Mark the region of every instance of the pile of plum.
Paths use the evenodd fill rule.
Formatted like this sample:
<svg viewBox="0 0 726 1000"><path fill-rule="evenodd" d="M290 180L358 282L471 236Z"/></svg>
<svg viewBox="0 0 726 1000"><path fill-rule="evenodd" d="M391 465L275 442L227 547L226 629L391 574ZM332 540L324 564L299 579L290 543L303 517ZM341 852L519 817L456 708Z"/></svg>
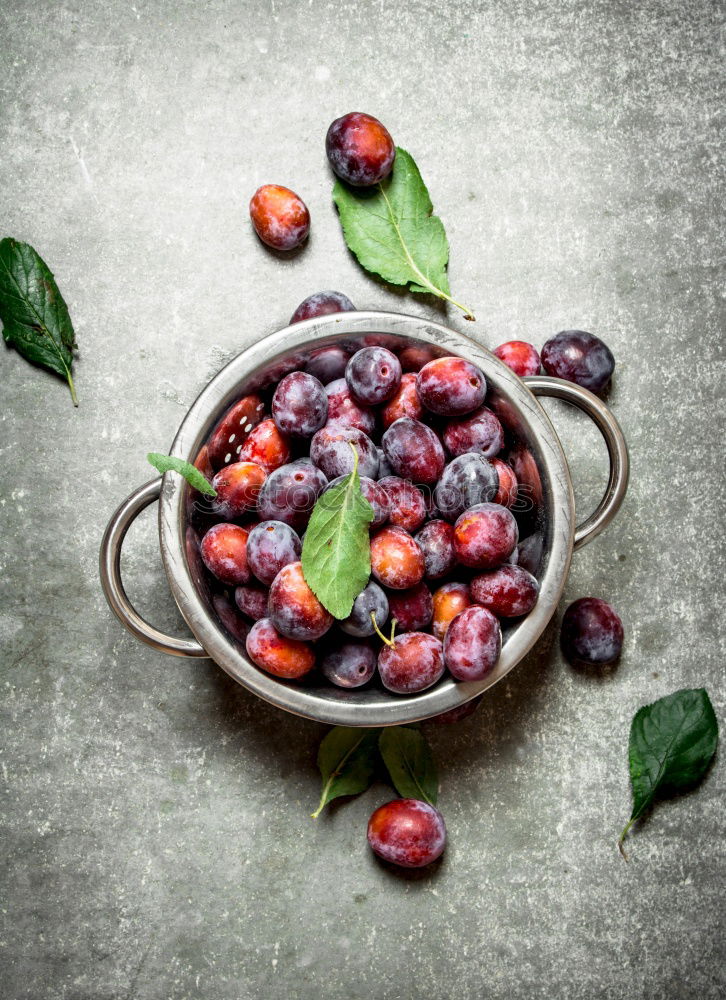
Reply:
<svg viewBox="0 0 726 1000"><path fill-rule="evenodd" d="M537 601L539 586L533 574L518 564L518 524L511 510L519 495L515 470L502 458L506 435L498 417L486 405L487 383L480 368L460 357L437 357L414 345L395 353L372 342L353 353L343 344L315 350L303 369L285 374L274 388L267 414L263 397L252 393L239 400L221 420L196 463L212 480L217 495L211 502L212 523L201 539L200 554L206 568L221 584L234 589L235 608L251 627L242 629L222 600L214 604L228 630L245 640L247 655L258 667L281 679L301 679L316 667L334 685L353 689L371 682L376 673L384 687L395 694L413 694L433 686L447 670L458 681L482 680L495 666L501 650L501 619L516 619L529 613ZM370 528L371 577L345 620L336 621L316 597L304 578L301 561L302 538L317 498L351 472L356 450L362 491L375 512Z"/></svg>

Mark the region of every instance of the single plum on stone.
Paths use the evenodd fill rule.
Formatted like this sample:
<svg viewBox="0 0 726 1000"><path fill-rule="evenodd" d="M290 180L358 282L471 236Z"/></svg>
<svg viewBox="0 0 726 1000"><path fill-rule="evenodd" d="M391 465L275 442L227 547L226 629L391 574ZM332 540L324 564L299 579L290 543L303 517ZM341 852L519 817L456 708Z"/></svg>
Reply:
<svg viewBox="0 0 726 1000"><path fill-rule="evenodd" d="M367 830L367 840L374 853L384 861L406 868L421 868L438 859L444 851L446 843L446 829L442 815L436 808L422 801L411 799L395 799L377 809L370 818Z"/></svg>
<svg viewBox="0 0 726 1000"><path fill-rule="evenodd" d="M389 133L380 121L371 115L359 112L351 112L333 121L326 134L326 153L333 171L345 182L356 187L369 187L386 178L391 171L395 157L395 146Z"/></svg>
<svg viewBox="0 0 726 1000"><path fill-rule="evenodd" d="M339 623L340 628L346 633L352 636L362 638L374 635L376 630L372 620L374 615L377 627L382 630L384 624L389 616L389 605L387 597L383 589L375 581L370 581L355 599L350 615Z"/></svg>
<svg viewBox="0 0 726 1000"><path fill-rule="evenodd" d="M429 688L440 679L445 669L442 644L438 639L426 633L413 631L405 633L396 637L391 645L387 643L382 646L378 658L378 668L382 683L388 690L398 694L412 694Z"/></svg>
<svg viewBox="0 0 726 1000"><path fill-rule="evenodd" d="M322 383L312 375L298 370L287 375L279 382L272 399L272 416L275 423L282 433L296 437L310 437L325 424L328 416L328 399Z"/></svg>
<svg viewBox="0 0 726 1000"><path fill-rule="evenodd" d="M457 559L454 547L454 533L452 525L443 520L435 519L429 521L414 537L424 555L425 565L425 575L427 579L435 580L445 576L453 570L457 563Z"/></svg>
<svg viewBox="0 0 726 1000"><path fill-rule="evenodd" d="M295 310L290 320L290 325L305 320L346 311L355 311L355 307L349 298L340 292L330 290L315 293L303 300ZM332 348L322 348L320 352L329 350ZM316 372L312 372L317 377L321 378Z"/></svg>
<svg viewBox="0 0 726 1000"><path fill-rule="evenodd" d="M269 475L260 492L258 499L258 514L262 521L278 520L286 523L298 531L304 529L310 518L314 506L320 493L327 483L327 477L308 458L290 463L277 469Z"/></svg>
<svg viewBox="0 0 726 1000"><path fill-rule="evenodd" d="M533 575L518 565L504 565L472 578L470 585L470 591L474 602L485 607L498 617L514 618L528 614L535 606L539 592L539 583Z"/></svg>
<svg viewBox="0 0 726 1000"><path fill-rule="evenodd" d="M217 493L210 504L217 515L227 520L235 520L246 512L255 509L260 495L267 478L267 474L262 467L253 462L241 461L223 467L213 478L212 484Z"/></svg>
<svg viewBox="0 0 726 1000"><path fill-rule="evenodd" d="M491 459L501 451L504 445L504 433L502 425L497 416L488 407L481 407L471 415L462 419L449 421L444 429L443 438L447 450L456 457L470 452L478 452Z"/></svg>
<svg viewBox="0 0 726 1000"><path fill-rule="evenodd" d="M622 621L611 605L599 598L582 598L569 605L563 617L561 628L561 648L568 661L575 666L588 667L599 667L608 666L616 662L621 654L624 636Z"/></svg>
<svg viewBox="0 0 726 1000"><path fill-rule="evenodd" d="M291 563L299 561L302 547L300 538L290 525L280 520L264 520L251 529L247 544L247 557L250 568L255 577L268 587L283 567Z"/></svg>
<svg viewBox="0 0 726 1000"><path fill-rule="evenodd" d="M230 585L236 585L246 583L251 579L247 553L249 532L247 528L228 523L221 523L213 526L205 533L200 545L200 554L205 566L221 582Z"/></svg>
<svg viewBox="0 0 726 1000"><path fill-rule="evenodd" d="M501 649L501 630L498 619L484 607L473 605L463 610L450 622L444 638L444 656L446 665L454 678L460 681L477 681L483 679L494 667L499 657Z"/></svg>
<svg viewBox="0 0 726 1000"><path fill-rule="evenodd" d="M375 412L367 407L359 405L352 397L347 381L343 378L337 378L325 386L325 390L328 401L328 424L359 429L369 436L373 433L375 426Z"/></svg>
<svg viewBox="0 0 726 1000"><path fill-rule="evenodd" d="M350 689L359 687L367 683L373 676L376 670L377 658L373 647L368 643L361 641L356 642L348 641L340 644L326 652L320 663L320 668L325 677L336 686Z"/></svg>
<svg viewBox="0 0 726 1000"><path fill-rule="evenodd" d="M345 427L332 423L322 428L313 436L310 446L310 456L313 462L325 475L329 480L352 473L355 462L353 448L357 451L359 475L375 480L378 473L378 457L377 448L365 433L355 428Z"/></svg>
<svg viewBox="0 0 726 1000"><path fill-rule="evenodd" d="M281 185L267 184L257 190L250 201L249 210L251 220L258 237L271 248L282 251L292 250L302 245L308 235L310 227L310 215L306 205L299 196L289 189Z"/></svg>
<svg viewBox="0 0 726 1000"><path fill-rule="evenodd" d="M255 623L250 630L246 642L246 650L251 660L260 668L277 677L285 679L297 679L308 673L315 666L315 652L309 643L287 638L279 633L270 618L263 618Z"/></svg>
<svg viewBox="0 0 726 1000"><path fill-rule="evenodd" d="M446 466L434 492L434 500L437 508L446 520L454 522L467 510L476 505L492 501L497 493L499 482L497 473L490 461L481 453L466 453L455 458Z"/></svg>
<svg viewBox="0 0 726 1000"><path fill-rule="evenodd" d="M502 564L508 559L517 544L518 538L518 529L516 520L508 509L493 503L481 503L462 513L454 525L454 545L459 562L471 568L486 569Z"/></svg>
<svg viewBox="0 0 726 1000"><path fill-rule="evenodd" d="M514 340L505 343L496 348L493 353L517 375L521 377L530 376L539 374L541 366L541 358L536 349L530 344L524 341Z"/></svg>
<svg viewBox="0 0 726 1000"><path fill-rule="evenodd" d="M615 365L615 360L613 354L604 342L589 332L574 330L560 332L545 343L542 352L542 364L549 375L571 381L597 394L602 392L610 381Z"/></svg>
<svg viewBox="0 0 726 1000"><path fill-rule="evenodd" d="M372 537L370 547L372 573L376 580L389 589L404 590L416 585L424 578L425 564L423 552L411 535L402 528L390 525L383 528Z"/></svg>
<svg viewBox="0 0 726 1000"><path fill-rule="evenodd" d="M270 588L268 603L268 616L278 631L288 638L307 641L314 641L326 633L333 624L333 617L323 606L305 581L301 562L296 562L284 566L275 578Z"/></svg>
<svg viewBox="0 0 726 1000"><path fill-rule="evenodd" d="M395 474L418 484L431 485L438 481L444 469L445 463L445 454L440 440L431 428L419 421L405 417L396 421L383 433L382 446L387 459Z"/></svg>
<svg viewBox="0 0 726 1000"><path fill-rule="evenodd" d="M424 406L433 413L445 416L459 416L472 412L483 404L486 394L486 382L482 371L476 366L462 358L444 357L428 362L417 374L417 388L419 396Z"/></svg>

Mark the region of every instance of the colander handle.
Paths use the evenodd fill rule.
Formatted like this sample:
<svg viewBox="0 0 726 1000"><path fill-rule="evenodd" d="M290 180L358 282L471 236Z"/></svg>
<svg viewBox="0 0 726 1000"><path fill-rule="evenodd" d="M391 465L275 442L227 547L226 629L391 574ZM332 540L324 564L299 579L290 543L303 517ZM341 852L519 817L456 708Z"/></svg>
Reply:
<svg viewBox="0 0 726 1000"><path fill-rule="evenodd" d="M552 396L569 402L589 415L600 431L606 443L610 463L608 484L604 496L595 510L584 522L575 528L574 549L580 548L597 536L612 520L620 508L626 492L629 478L629 458L627 446L621 429L611 410L596 396L588 390L568 381L546 376L529 376L522 379L534 396Z"/></svg>
<svg viewBox="0 0 726 1000"><path fill-rule="evenodd" d="M121 548L127 531L139 513L160 497L162 480L160 476L136 489L118 508L109 521L102 540L100 554L100 574L103 591L110 607L124 626L138 639L158 650L173 655L188 657L205 657L209 655L196 640L171 637L161 632L141 617L130 602L123 585L120 569Z"/></svg>

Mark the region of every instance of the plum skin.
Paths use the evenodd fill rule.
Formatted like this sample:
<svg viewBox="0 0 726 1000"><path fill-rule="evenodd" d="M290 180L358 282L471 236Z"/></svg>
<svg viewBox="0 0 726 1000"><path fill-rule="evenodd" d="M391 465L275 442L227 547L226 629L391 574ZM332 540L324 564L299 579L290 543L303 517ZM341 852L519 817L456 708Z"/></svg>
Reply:
<svg viewBox="0 0 726 1000"><path fill-rule="evenodd" d="M478 681L487 676L496 664L501 651L501 631L498 619L485 608L477 605L472 605L459 613L448 626L444 640L444 659L449 671L457 681Z"/></svg>
<svg viewBox="0 0 726 1000"><path fill-rule="evenodd" d="M248 656L257 666L276 677L287 679L296 679L308 673L315 664L315 654L312 647L307 643L282 636L269 618L263 618L256 622L250 630L246 640L246 648Z"/></svg>
<svg viewBox="0 0 726 1000"><path fill-rule="evenodd" d="M406 417L402 417L394 422L384 433L381 440L384 453L395 474L418 484L431 485L441 477L445 466L445 456L443 447L438 437L432 429L418 420Z"/></svg>
<svg viewBox="0 0 726 1000"><path fill-rule="evenodd" d="M353 642L349 640L338 645L326 653L320 662L320 669L324 676L336 686L348 689L360 687L370 681L376 670L376 655L372 646L364 641Z"/></svg>
<svg viewBox="0 0 726 1000"><path fill-rule="evenodd" d="M223 467L213 478L212 485L218 494L212 500L212 508L219 516L228 521L240 517L243 513L254 509L267 478L267 474L262 467L253 462L241 461Z"/></svg>
<svg viewBox="0 0 726 1000"><path fill-rule="evenodd" d="M487 390L486 381L481 370L470 362L461 358L448 356L430 361L417 373L417 389L419 397L426 408L433 413L444 416L461 416L475 410L483 404Z"/></svg>
<svg viewBox="0 0 726 1000"><path fill-rule="evenodd" d="M386 861L405 868L420 868L430 864L442 855L446 844L446 829L442 815L435 807L416 799L396 799L381 806L371 815L367 829L367 841L376 855Z"/></svg>
<svg viewBox="0 0 726 1000"><path fill-rule="evenodd" d="M411 535L402 528L390 525L383 528L372 537L370 547L372 573L376 580L389 589L404 590L416 585L424 578L425 562L423 552Z"/></svg>
<svg viewBox="0 0 726 1000"><path fill-rule="evenodd" d="M310 437L325 424L328 416L328 399L322 384L317 378L305 372L294 371L283 378L278 384L273 395L271 408L273 420L282 433L295 437Z"/></svg>
<svg viewBox="0 0 726 1000"><path fill-rule="evenodd" d="M503 343L492 352L519 377L538 375L541 367L541 359L539 353L529 342L514 340Z"/></svg>
<svg viewBox="0 0 726 1000"><path fill-rule="evenodd" d="M259 523L251 529L247 544L247 557L251 572L261 582L269 587L283 566L299 560L302 546L299 536L286 522L278 520L267 520Z"/></svg>
<svg viewBox="0 0 726 1000"><path fill-rule="evenodd" d="M375 632L371 614L375 615L376 623L379 629L383 629L384 624L389 616L389 606L386 594L378 584L371 580L356 598L353 604L350 615L339 623L341 630L349 635L360 638L372 636Z"/></svg>
<svg viewBox="0 0 726 1000"><path fill-rule="evenodd" d="M403 633L395 638L393 646L384 644L379 652L378 663L379 674L384 687L395 694L411 694L425 690L440 680L445 668L442 643L437 639L428 633L412 631Z"/></svg>
<svg viewBox="0 0 726 1000"><path fill-rule="evenodd" d="M248 584L251 575L247 553L249 532L247 528L223 522L211 527L205 534L200 545L200 554L206 568L221 582L230 585Z"/></svg>
<svg viewBox="0 0 726 1000"><path fill-rule="evenodd" d="M457 520L454 527L454 545L459 562L471 568L488 569L505 562L516 547L518 540L518 528L516 520L508 509L493 503L483 503L476 505L463 513Z"/></svg>
<svg viewBox="0 0 726 1000"><path fill-rule="evenodd" d="M376 406L392 398L398 390L401 382L402 374L400 362L392 352L383 347L370 346L357 351L350 360L346 368L345 378L355 403L366 406Z"/></svg>
<svg viewBox="0 0 726 1000"><path fill-rule="evenodd" d="M320 638L329 630L333 623L333 617L323 606L305 581L300 561L283 566L271 584L268 599L268 616L279 633L287 638L305 641L313 641Z"/></svg>
<svg viewBox="0 0 726 1000"><path fill-rule="evenodd" d="M389 612L390 618L396 620L396 630L401 633L406 632L419 631L425 628L430 624L433 614L433 602L431 592L424 582L422 582L407 590L394 591L388 594Z"/></svg>
<svg viewBox="0 0 726 1000"><path fill-rule="evenodd" d="M460 582L449 582L438 588L432 596L433 611L432 630L435 637L443 642L449 626L459 613L471 605L472 601L468 585Z"/></svg>
<svg viewBox="0 0 726 1000"><path fill-rule="evenodd" d="M368 187L385 179L392 170L395 157L395 146L389 133L379 120L363 112L351 112L333 121L329 127L326 137L326 153L332 169L343 180L354 187Z"/></svg>
<svg viewBox="0 0 726 1000"><path fill-rule="evenodd" d="M304 320L347 311L355 311L355 307L349 298L342 293L330 290L315 293L309 296L300 303L292 315L290 325Z"/></svg>
<svg viewBox="0 0 726 1000"><path fill-rule="evenodd" d="M604 390L611 378L615 367L615 360L613 354L604 342L591 333L577 330L561 331L546 342L542 350L542 363L546 372L550 375L570 381L598 394Z"/></svg>
<svg viewBox="0 0 726 1000"><path fill-rule="evenodd" d="M303 200L294 192L282 185L268 184L259 187L250 200L249 213L254 229L258 236L267 246L280 251L288 251L301 246L308 236L310 228L310 214Z"/></svg>
<svg viewBox="0 0 726 1000"><path fill-rule="evenodd" d="M470 583L470 592L474 602L488 609L496 616L509 618L525 616L535 607L539 592L539 583L533 575L519 565L505 565L473 578Z"/></svg>
<svg viewBox="0 0 726 1000"><path fill-rule="evenodd" d="M622 621L610 604L599 598L586 597L577 600L568 606L563 617L560 634L562 651L568 661L575 666L608 666L616 662L621 654L624 636Z"/></svg>
<svg viewBox="0 0 726 1000"><path fill-rule="evenodd" d="M445 576L455 568L457 562L453 540L454 534L453 527L445 521L437 519L428 521L417 533L414 538L424 554L425 566L425 575L427 579L435 580Z"/></svg>

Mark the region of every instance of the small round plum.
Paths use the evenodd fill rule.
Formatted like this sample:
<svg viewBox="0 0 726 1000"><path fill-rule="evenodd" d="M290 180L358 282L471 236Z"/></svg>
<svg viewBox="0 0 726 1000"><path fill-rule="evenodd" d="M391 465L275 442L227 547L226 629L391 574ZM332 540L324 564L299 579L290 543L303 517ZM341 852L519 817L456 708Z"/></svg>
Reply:
<svg viewBox="0 0 726 1000"><path fill-rule="evenodd" d="M470 362L458 357L442 357L429 362L417 374L417 387L419 396L424 406L433 413L445 416L460 416L476 410L484 401L487 389L485 378L481 370Z"/></svg>
<svg viewBox="0 0 726 1000"><path fill-rule="evenodd" d="M252 626L246 640L246 650L250 658L257 666L276 677L287 679L297 679L308 673L315 666L315 654L313 648L307 643L285 637L279 633L270 618L263 618Z"/></svg>
<svg viewBox="0 0 726 1000"><path fill-rule="evenodd" d="M353 471L355 462L353 448L357 451L359 475L375 480L378 473L378 456L377 449L370 438L361 430L332 423L325 426L315 433L310 444L310 456L312 461L325 475L329 480L347 475Z"/></svg>
<svg viewBox="0 0 726 1000"><path fill-rule="evenodd" d="M277 469L268 476L258 498L258 514L262 521L278 520L282 521L299 531L305 528L309 520L316 501L320 493L327 483L327 479L323 473L308 460L297 460Z"/></svg>
<svg viewBox="0 0 726 1000"><path fill-rule="evenodd" d="M259 523L251 529L247 544L247 557L250 568L255 577L268 587L283 567L299 560L302 546L298 535L289 524L279 520L267 520Z"/></svg>
<svg viewBox="0 0 726 1000"><path fill-rule="evenodd" d="M416 385L416 375L410 372L402 375L400 384L396 392L384 406L381 411L381 418L384 428L387 428L397 420L404 417L408 417L420 421L424 413L424 409L418 396Z"/></svg>
<svg viewBox="0 0 726 1000"><path fill-rule="evenodd" d="M465 511L478 504L486 503L493 500L498 488L498 476L490 461L481 453L467 453L454 458L445 468L434 492L434 500L437 508L445 519L454 523Z"/></svg>
<svg viewBox="0 0 726 1000"><path fill-rule="evenodd" d="M351 112L333 121L326 134L326 153L333 171L345 182L356 187L366 187L374 185L387 177L392 169L395 157L395 145L388 131L378 119L365 113Z"/></svg>
<svg viewBox="0 0 726 1000"><path fill-rule="evenodd" d="M561 627L561 648L567 660L575 666L598 667L611 665L619 659L622 650L624 635L622 621L611 605L599 598L581 598L569 605L564 614Z"/></svg>
<svg viewBox="0 0 726 1000"><path fill-rule="evenodd" d="M501 631L498 619L485 608L475 605L460 612L449 625L444 640L444 656L446 665L454 678L460 681L477 681L483 679L494 667L499 657L501 649Z"/></svg>
<svg viewBox="0 0 726 1000"><path fill-rule="evenodd" d="M386 526L371 538L371 567L373 576L385 587L396 590L404 590L416 585L423 579L425 568L424 555L417 543L404 529L394 526Z"/></svg>
<svg viewBox="0 0 726 1000"><path fill-rule="evenodd" d="M422 868L440 857L446 846L446 829L442 815L435 807L415 799L395 799L377 809L370 818L367 830L367 840L374 853L385 861L406 868Z"/></svg>
<svg viewBox="0 0 726 1000"><path fill-rule="evenodd" d="M396 475L420 484L431 485L438 481L444 469L445 463L445 454L440 440L431 428L419 421L405 417L394 422L385 432L382 437L382 446L389 463Z"/></svg>
<svg viewBox="0 0 726 1000"><path fill-rule="evenodd" d="M541 359L537 350L529 343L518 340L503 343L492 352L519 377L538 375L541 368Z"/></svg>
<svg viewBox="0 0 726 1000"><path fill-rule="evenodd" d="M518 493L518 480L513 470L509 464L498 458L492 458L490 461L496 472L498 477L498 489L496 494L493 499L493 502L509 508L513 506L517 499Z"/></svg>
<svg viewBox="0 0 726 1000"><path fill-rule="evenodd" d="M371 410L356 403L351 394L348 384L344 378L337 378L325 386L325 390L328 400L328 424L359 429L369 436L373 433L375 426L375 413Z"/></svg>
<svg viewBox="0 0 726 1000"><path fill-rule="evenodd" d="M355 403L364 406L376 406L392 398L400 386L402 374L400 362L392 352L383 347L372 346L361 349L352 356L346 368L345 378Z"/></svg>
<svg viewBox="0 0 726 1000"><path fill-rule="evenodd" d="M273 420L268 418L259 423L251 432L242 446L239 455L241 461L251 461L262 467L268 473L289 462L291 455L290 444L286 436L282 434Z"/></svg>
<svg viewBox="0 0 726 1000"><path fill-rule="evenodd" d="M281 185L267 184L257 189L250 202L249 212L252 223L258 236L267 246L280 251L288 251L301 246L308 236L310 228L310 215L306 205L299 196L289 189Z"/></svg>
<svg viewBox="0 0 726 1000"><path fill-rule="evenodd" d="M243 444L250 432L264 417L264 403L259 396L252 394L244 397L232 406L224 415L215 428L209 439L207 446L209 460L213 469L217 470L237 459Z"/></svg>
<svg viewBox="0 0 726 1000"><path fill-rule="evenodd" d="M373 648L369 643L348 641L341 644L327 652L321 660L320 667L323 674L330 682L339 687L351 689L360 687L370 681L376 670L377 657Z"/></svg>
<svg viewBox="0 0 726 1000"><path fill-rule="evenodd" d="M218 515L226 520L233 520L256 507L259 497L267 478L265 470L254 462L240 461L223 467L213 478L212 485L217 493L212 502L212 507Z"/></svg>
<svg viewBox="0 0 726 1000"><path fill-rule="evenodd" d="M200 544L200 555L207 569L221 582L230 585L246 584L250 579L250 571L247 552L249 532L247 528L227 523L213 525L205 534Z"/></svg>
<svg viewBox="0 0 726 1000"><path fill-rule="evenodd" d="M535 606L539 592L539 583L533 575L518 565L504 565L473 578L470 583L470 592L474 602L485 607L498 617L513 618L528 614Z"/></svg>
<svg viewBox="0 0 726 1000"><path fill-rule="evenodd" d="M235 601L240 611L255 622L267 616L268 592L265 588L253 585L247 586L238 586L235 591Z"/></svg>
<svg viewBox="0 0 726 1000"><path fill-rule="evenodd" d="M446 448L455 457L471 452L479 452L489 459L498 454L504 446L504 432L500 421L491 410L484 406L469 416L459 420L449 421L444 430L443 437Z"/></svg>
<svg viewBox="0 0 726 1000"><path fill-rule="evenodd" d="M517 523L510 511L506 508L493 503L484 503L476 505L462 514L454 524L454 545L459 562L471 568L488 569L504 563L517 545L518 537Z"/></svg>
<svg viewBox="0 0 726 1000"><path fill-rule="evenodd" d="M390 618L396 620L396 628L398 632L413 632L423 630L430 624L433 614L433 604L431 592L424 582L406 590L393 591L388 594L389 612Z"/></svg>
<svg viewBox="0 0 726 1000"><path fill-rule="evenodd" d="M318 379L306 372L296 371L286 375L279 383L272 398L272 416L275 423L282 433L297 437L310 437L325 424L328 416L328 402L324 387Z"/></svg>
<svg viewBox="0 0 726 1000"><path fill-rule="evenodd" d="M389 616L389 604L385 593L381 587L373 581L369 581L365 588L355 599L350 615L345 619L339 622L340 628L349 635L360 638L372 636L375 632L372 616L375 616L376 625L382 630L385 623Z"/></svg>
<svg viewBox="0 0 726 1000"><path fill-rule="evenodd" d="M430 521L414 536L424 555L425 565L425 575L427 579L435 580L445 576L453 570L457 562L454 546L454 534L453 527L444 520L436 519Z"/></svg>
<svg viewBox="0 0 726 1000"><path fill-rule="evenodd" d="M383 644L378 657L378 668L382 683L391 692L399 694L413 694L429 688L440 679L445 669L442 644L438 639L426 633L413 631L405 633L396 637L392 646L388 644Z"/></svg>
<svg viewBox="0 0 726 1000"><path fill-rule="evenodd" d="M409 373L417 373L426 364L437 356L437 351L432 347L421 344L418 346L410 345L402 349L399 356L403 371Z"/></svg>
<svg viewBox="0 0 726 1000"><path fill-rule="evenodd" d="M301 562L289 564L282 568L271 584L268 603L268 615L278 631L288 638L309 641L317 640L328 631L333 623L333 617L319 601L304 579Z"/></svg>
<svg viewBox="0 0 726 1000"><path fill-rule="evenodd" d="M423 524L427 515L426 503L423 493L411 483L396 476L391 476L378 480L378 485L384 493L388 518L392 524L402 528L409 532L413 532Z"/></svg>
<svg viewBox="0 0 726 1000"><path fill-rule="evenodd" d="M433 593L433 614L432 629L434 636L443 642L450 623L457 615L472 604L469 588L466 584L457 582L450 582L443 585Z"/></svg>
<svg viewBox="0 0 726 1000"><path fill-rule="evenodd" d="M349 298L340 292L329 290L315 293L303 300L295 310L290 320L290 325L305 320L346 311L355 311L355 307ZM319 379L320 376L313 372ZM328 350L327 347L320 350Z"/></svg>
<svg viewBox="0 0 726 1000"><path fill-rule="evenodd" d="M560 332L545 343L542 352L542 364L549 375L571 381L597 394L604 390L611 378L616 363L613 354L603 341L589 332L574 330Z"/></svg>
<svg viewBox="0 0 726 1000"><path fill-rule="evenodd" d="M305 370L316 378L325 386L334 381L343 378L346 366L350 358L350 353L341 346L332 345L312 352L305 366Z"/></svg>

